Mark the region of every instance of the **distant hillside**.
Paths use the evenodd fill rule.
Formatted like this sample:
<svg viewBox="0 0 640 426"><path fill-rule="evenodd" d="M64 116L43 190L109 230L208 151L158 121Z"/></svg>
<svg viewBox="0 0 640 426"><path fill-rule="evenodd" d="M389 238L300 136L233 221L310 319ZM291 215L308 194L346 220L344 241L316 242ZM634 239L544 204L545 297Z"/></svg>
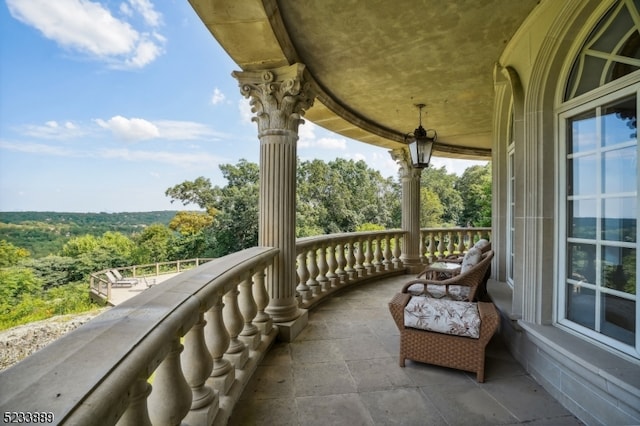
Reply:
<svg viewBox="0 0 640 426"><path fill-rule="evenodd" d="M167 225L178 211L154 211L152 212L96 213L27 212L0 212L0 240L5 240L17 246L28 249L34 258L42 257L51 254L57 253L70 238L88 234L96 236L100 236L108 231L118 232L130 236L147 226L156 223Z"/></svg>

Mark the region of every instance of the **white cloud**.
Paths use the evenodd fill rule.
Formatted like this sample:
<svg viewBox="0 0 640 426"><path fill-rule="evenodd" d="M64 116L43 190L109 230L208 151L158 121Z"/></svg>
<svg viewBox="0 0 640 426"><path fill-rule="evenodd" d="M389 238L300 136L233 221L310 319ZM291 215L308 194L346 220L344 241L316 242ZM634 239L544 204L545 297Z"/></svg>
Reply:
<svg viewBox="0 0 640 426"><path fill-rule="evenodd" d="M4 149L9 151L29 153L32 154L46 155L60 157L82 157L82 154L68 148L52 145L24 142L16 142L0 141L0 149Z"/></svg>
<svg viewBox="0 0 640 426"><path fill-rule="evenodd" d="M155 27L159 26L162 22L162 15L155 10L153 4L148 0L129 0L130 6L141 14L145 22L150 26Z"/></svg>
<svg viewBox="0 0 640 426"><path fill-rule="evenodd" d="M163 139L174 140L192 140L213 139L228 138L231 136L222 132L216 132L208 126L201 123L185 121L180 121L162 120L154 122L159 131L159 137Z"/></svg>
<svg viewBox="0 0 640 426"><path fill-rule="evenodd" d="M166 120L150 121L139 118L127 118L120 116L115 116L108 120L98 119L93 120L104 129L111 131L114 135L120 139L131 142L152 139L179 140L200 140L228 138L227 134L215 131L205 124L195 122L185 121Z"/></svg>
<svg viewBox="0 0 640 426"><path fill-rule="evenodd" d="M0 149L11 151L24 153L57 157L102 159L146 163L154 162L173 167L192 169L196 168L209 169L215 168L217 165L226 160L214 155L203 152L145 151L147 150L133 150L125 148L115 149L102 149L97 151L85 150L76 150L61 146L24 142L12 142L0 140Z"/></svg>
<svg viewBox="0 0 640 426"><path fill-rule="evenodd" d="M346 140L339 138L321 138L313 143L313 146L324 149L335 150L346 150Z"/></svg>
<svg viewBox="0 0 640 426"><path fill-rule="evenodd" d="M156 59L163 51L164 42L162 37L150 36L148 32L133 27L131 23L114 17L109 9L99 3L87 0L32 0L28 1L18 0L7 0L7 5L13 17L38 30L47 38L53 40L62 47L106 62L116 68L141 68ZM141 14L147 26L156 27L161 24L161 15L155 11L152 4L147 0L130 0L131 8L121 6L120 11L127 17L132 16L131 9Z"/></svg>
<svg viewBox="0 0 640 426"><path fill-rule="evenodd" d="M211 98L211 104L216 105L223 102L226 98L226 96L216 87Z"/></svg>
<svg viewBox="0 0 640 426"><path fill-rule="evenodd" d="M173 167L190 168L203 167L212 168L221 163L221 158L207 153L191 153L164 151L154 151L132 150L123 148L121 149L106 149L99 152L98 157L102 158L133 162L141 162L145 163L152 162L167 164Z"/></svg>
<svg viewBox="0 0 640 426"><path fill-rule="evenodd" d="M118 138L129 141L135 141L151 139L159 137L160 133L157 126L146 120L138 118L134 118L128 119L121 116L115 116L107 121L100 119L94 121L100 126L111 131Z"/></svg>
<svg viewBox="0 0 640 426"><path fill-rule="evenodd" d="M252 124L252 119L254 115L251 109L250 101L246 98L241 98L238 104L241 119L241 123L246 124Z"/></svg>
<svg viewBox="0 0 640 426"><path fill-rule="evenodd" d="M438 168L445 167L448 173L453 173L457 175L457 176L461 176L467 168L472 166L479 165L484 166L489 162L487 161L455 159L436 157L432 157L430 163L430 167Z"/></svg>
<svg viewBox="0 0 640 426"><path fill-rule="evenodd" d="M43 125L28 125L21 128L20 132L28 136L43 139L58 139L58 140L75 138L80 137L87 133L70 121L61 124L53 120L47 122Z"/></svg>

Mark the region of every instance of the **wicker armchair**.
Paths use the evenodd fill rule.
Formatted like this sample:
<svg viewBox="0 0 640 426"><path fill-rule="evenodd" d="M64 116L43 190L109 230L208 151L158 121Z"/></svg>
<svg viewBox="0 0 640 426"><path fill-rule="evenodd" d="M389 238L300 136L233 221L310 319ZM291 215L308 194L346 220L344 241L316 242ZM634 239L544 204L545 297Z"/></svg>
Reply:
<svg viewBox="0 0 640 426"><path fill-rule="evenodd" d="M491 261L494 255L494 251L490 250L482 254L481 260L474 266L465 272L448 279L442 280L432 280L416 278L406 283L402 289L402 293L421 294L437 298L447 298L455 300L461 300L474 301L479 298L483 298L486 292L486 285L489 275ZM422 287L417 291L414 289Z"/></svg>
<svg viewBox="0 0 640 426"><path fill-rule="evenodd" d="M479 248L482 253L486 253L492 249L492 243L484 239L480 239L472 248ZM441 261L445 262L458 263L462 263L465 253L460 253L456 254L452 254L444 257Z"/></svg>
<svg viewBox="0 0 640 426"><path fill-rule="evenodd" d="M431 364L467 371L476 372L477 382L484 382L485 352L486 346L499 327L499 316L493 304L481 302L477 303L481 323L479 338L465 337L405 327L404 322L404 308L413 296L407 293L397 293L389 304L391 314L400 332L400 346L399 365L404 368L406 359Z"/></svg>

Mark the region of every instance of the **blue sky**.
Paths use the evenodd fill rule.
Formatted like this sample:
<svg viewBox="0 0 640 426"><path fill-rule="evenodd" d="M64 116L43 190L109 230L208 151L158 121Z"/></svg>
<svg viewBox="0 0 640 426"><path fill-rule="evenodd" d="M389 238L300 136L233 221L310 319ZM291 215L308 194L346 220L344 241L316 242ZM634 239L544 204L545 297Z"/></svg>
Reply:
<svg viewBox="0 0 640 426"><path fill-rule="evenodd" d="M186 0L130 0L108 1L69 0L3 0L0 10L0 211L122 212L181 209L181 204L172 204L163 192L173 185L202 176L209 177L214 185L225 185L218 165L238 162L241 158L257 163L259 152L256 124L251 122L249 104L241 95L231 72L239 69L212 37ZM301 127L298 154L302 160L362 159L385 176L397 176L397 167L386 150L348 139L308 123ZM460 174L469 165L485 163L433 158L432 164Z"/></svg>

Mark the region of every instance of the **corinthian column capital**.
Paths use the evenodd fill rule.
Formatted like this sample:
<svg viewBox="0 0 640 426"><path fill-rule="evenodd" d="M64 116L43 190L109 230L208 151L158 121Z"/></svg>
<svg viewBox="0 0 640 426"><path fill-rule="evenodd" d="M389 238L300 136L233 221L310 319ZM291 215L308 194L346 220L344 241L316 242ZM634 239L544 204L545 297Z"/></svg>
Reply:
<svg viewBox="0 0 640 426"><path fill-rule="evenodd" d="M412 167L411 161L408 149L402 148L397 149L392 149L389 153L394 161L399 165L400 169L400 176L402 180L409 179L420 179L421 173L421 169Z"/></svg>
<svg viewBox="0 0 640 426"><path fill-rule="evenodd" d="M303 64L298 63L292 65L269 70L236 72L232 74L238 81L242 95L250 100L252 111L255 115L252 120L258 123L259 136L276 132L291 131L297 135L298 125L303 122L302 117L305 110L311 107L314 101L315 94L311 84L311 80Z"/></svg>

